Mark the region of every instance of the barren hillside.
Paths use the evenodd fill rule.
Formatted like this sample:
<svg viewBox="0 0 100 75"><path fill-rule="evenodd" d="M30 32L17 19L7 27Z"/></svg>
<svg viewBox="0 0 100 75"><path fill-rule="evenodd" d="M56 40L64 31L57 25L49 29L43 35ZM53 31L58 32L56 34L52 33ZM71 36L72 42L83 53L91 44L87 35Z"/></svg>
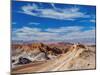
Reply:
<svg viewBox="0 0 100 75"><path fill-rule="evenodd" d="M55 71L72 70L89 69L95 69L95 46L91 46L79 44L63 44L61 43L52 45L54 44L51 44L35 43L34 44L20 45L13 45L12 48L13 52L12 50L12 73L27 73L38 72Z"/></svg>

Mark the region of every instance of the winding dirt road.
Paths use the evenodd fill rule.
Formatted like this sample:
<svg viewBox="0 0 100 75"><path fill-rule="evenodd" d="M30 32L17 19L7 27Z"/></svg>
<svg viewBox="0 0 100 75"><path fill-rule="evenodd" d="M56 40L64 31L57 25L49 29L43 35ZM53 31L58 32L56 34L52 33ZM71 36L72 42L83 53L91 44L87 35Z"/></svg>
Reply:
<svg viewBox="0 0 100 75"><path fill-rule="evenodd" d="M17 67L11 71L13 72L11 73L27 73L40 72L53 71L59 71L60 69L63 70L63 66L68 64L70 61L78 56L79 56L79 54L85 49L73 49L73 50L68 52L65 54L60 55L55 59L49 60L39 63L34 63L36 64L32 63L28 64L18 67ZM66 71L68 69L66 66Z"/></svg>

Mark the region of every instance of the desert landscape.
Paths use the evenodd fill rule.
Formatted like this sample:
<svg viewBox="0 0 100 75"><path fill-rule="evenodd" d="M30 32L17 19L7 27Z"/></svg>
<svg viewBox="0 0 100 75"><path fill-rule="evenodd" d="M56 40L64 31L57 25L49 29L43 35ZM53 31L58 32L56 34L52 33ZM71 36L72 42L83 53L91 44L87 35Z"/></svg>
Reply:
<svg viewBox="0 0 100 75"><path fill-rule="evenodd" d="M87 45L79 44L65 43L59 42L61 43L51 43L47 44L41 43L23 44L13 44L12 47L12 73L26 73L43 72L58 71L75 70L80 70L91 69L95 69L95 45Z"/></svg>
<svg viewBox="0 0 100 75"><path fill-rule="evenodd" d="M91 70L96 69L96 8L95 6L87 5L68 4L56 3L36 2L20 1L15 0L10 4L12 4L11 11L12 18L11 40L11 73L14 74L20 74L25 73L23 74L30 73L48 72L63 71L71 71L78 70L76 71L83 70Z"/></svg>

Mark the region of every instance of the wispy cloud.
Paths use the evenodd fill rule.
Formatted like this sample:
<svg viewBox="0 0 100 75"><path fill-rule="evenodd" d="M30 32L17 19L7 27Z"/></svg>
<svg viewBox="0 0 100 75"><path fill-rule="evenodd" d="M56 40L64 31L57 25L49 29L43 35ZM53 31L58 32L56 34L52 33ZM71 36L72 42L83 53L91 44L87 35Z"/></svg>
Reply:
<svg viewBox="0 0 100 75"><path fill-rule="evenodd" d="M12 22L13 25L18 24L16 22Z"/></svg>
<svg viewBox="0 0 100 75"><path fill-rule="evenodd" d="M96 21L96 15L92 15L92 19L91 17L90 22L95 23Z"/></svg>
<svg viewBox="0 0 100 75"><path fill-rule="evenodd" d="M50 28L46 29L46 31L51 32L60 32L58 33L62 32L60 33L64 32L68 32L66 33L71 32L78 31L84 28L81 26L68 26L66 27L54 28Z"/></svg>
<svg viewBox="0 0 100 75"><path fill-rule="evenodd" d="M12 35L12 39L15 40L22 40L27 41L32 40L45 41L49 41L53 40L54 41L73 40L77 39L79 40L83 39L88 38L88 39L95 38L95 12L92 12L87 9L91 9L92 11L96 8L90 8L90 6L85 9L85 7L83 6L78 6L76 7L72 5L64 5L64 8L63 5L51 3L44 4L40 2L38 3L25 3L27 2L16 5L18 4L12 5L17 8L15 10L14 8L14 21L18 23L16 27L16 25L13 26ZM17 16L19 15L20 13L20 17L15 17ZM44 20L41 20L41 16L43 19ZM45 21L44 17L45 18L47 19ZM15 24L17 23L13 23L11 24ZM16 11L18 12L15 13L15 11ZM45 25L46 23L46 26L42 26ZM20 19L20 20L17 19L21 18ZM27 22L24 22L25 20ZM31 18L33 17L34 19ZM23 15L24 13L24 17ZM58 21L59 19L59 23ZM24 18L24 21L23 20Z"/></svg>
<svg viewBox="0 0 100 75"><path fill-rule="evenodd" d="M39 25L41 23L33 22L29 22L28 25Z"/></svg>
<svg viewBox="0 0 100 75"><path fill-rule="evenodd" d="M56 5L55 7L54 3L51 3L52 8L55 9L56 9Z"/></svg>
<svg viewBox="0 0 100 75"><path fill-rule="evenodd" d="M80 20L80 22L84 22L95 23L96 22L96 18L94 16L96 15L92 15L89 19Z"/></svg>
<svg viewBox="0 0 100 75"><path fill-rule="evenodd" d="M54 8L47 8L43 9L39 7L39 6L34 3L32 4L28 4L21 7L21 11L17 11L20 13L23 13L28 15L42 17L48 18L59 19L70 20L74 20L78 18L87 18L91 16L85 13L80 11L80 8L73 7L69 8L62 8L62 9L57 7L56 8L54 4L52 4L50 5Z"/></svg>
<svg viewBox="0 0 100 75"><path fill-rule="evenodd" d="M44 41L56 40L54 41L58 40L56 41L60 40L58 41L67 40L80 39L78 40L85 38L90 38L88 39L93 38L95 38L95 29L82 31L82 29L85 27L75 26L71 26L69 27L62 27L55 29L50 28L52 29L44 29L44 32L42 29L38 28L22 27L24 28L17 29L13 31L13 40L22 40L27 41L31 40L29 41L34 40L43 41L46 40Z"/></svg>
<svg viewBox="0 0 100 75"><path fill-rule="evenodd" d="M95 23L97 21L95 19L91 19L90 22Z"/></svg>

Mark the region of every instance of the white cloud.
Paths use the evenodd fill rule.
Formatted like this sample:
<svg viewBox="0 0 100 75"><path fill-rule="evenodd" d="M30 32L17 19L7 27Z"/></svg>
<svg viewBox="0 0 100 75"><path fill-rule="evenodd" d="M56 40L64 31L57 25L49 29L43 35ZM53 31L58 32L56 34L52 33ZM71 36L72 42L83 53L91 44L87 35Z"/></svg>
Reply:
<svg viewBox="0 0 100 75"><path fill-rule="evenodd" d="M95 19L91 19L90 22L95 23L97 21Z"/></svg>
<svg viewBox="0 0 100 75"><path fill-rule="evenodd" d="M34 2L31 6L30 4L22 6L21 8L23 11L23 13L31 15L34 15L35 17L35 13L32 12L33 10L38 8L36 4L35 6Z"/></svg>
<svg viewBox="0 0 100 75"><path fill-rule="evenodd" d="M66 27L54 28L55 29L50 28L46 29L46 31L51 32L62 32L60 33L65 32L71 32L78 31L84 28L81 26L68 26L70 27Z"/></svg>
<svg viewBox="0 0 100 75"><path fill-rule="evenodd" d="M41 31L41 29L38 28L29 28L29 27L23 27L23 28L21 28L14 31L13 31L13 34L14 34L13 39L16 39L16 40L43 40L44 39L46 40L46 38L48 38L47 40L49 39L50 36L56 36L56 33L43 32L43 31ZM14 37L14 36L16 36ZM16 38L17 37L17 38Z"/></svg>
<svg viewBox="0 0 100 75"><path fill-rule="evenodd" d="M53 9L56 9L56 5L55 7L54 3L51 3L51 7L52 5Z"/></svg>
<svg viewBox="0 0 100 75"><path fill-rule="evenodd" d="M68 38L71 39L76 39L89 38L95 38L95 30L86 30L88 31L83 31L73 32L67 35ZM65 36L64 39L66 36L65 34Z"/></svg>
<svg viewBox="0 0 100 75"><path fill-rule="evenodd" d="M50 5L54 8L42 9L44 8L39 8L38 5L37 5L33 3L32 5L29 4L21 7L21 11L18 12L22 13L33 16L43 17L57 19L71 20L75 20L77 18L84 18L91 17L85 13L81 12L79 8L74 7L70 8L65 8L61 9L54 6L56 5L52 4Z"/></svg>
<svg viewBox="0 0 100 75"><path fill-rule="evenodd" d="M13 25L18 24L16 22L12 22Z"/></svg>
<svg viewBox="0 0 100 75"><path fill-rule="evenodd" d="M25 27L18 29L13 32L21 32L22 34L22 32L26 33L33 32L38 32L42 30L38 28L36 28Z"/></svg>
<svg viewBox="0 0 100 75"><path fill-rule="evenodd" d="M21 40L28 41L31 40L29 41L33 40L44 41L49 41L54 40L54 41L58 40L56 41L60 40L58 41L67 40L79 39L79 40L83 38L87 38L92 39L90 38L95 38L95 30L94 29L90 30L80 31L85 27L75 26L71 26L69 27L62 27L55 29L44 29L44 32L42 29L38 28L22 27L24 28L17 29L12 32L13 34L11 35L13 35L12 39L15 40Z"/></svg>
<svg viewBox="0 0 100 75"><path fill-rule="evenodd" d="M39 25L41 23L33 22L29 22L28 25Z"/></svg>

